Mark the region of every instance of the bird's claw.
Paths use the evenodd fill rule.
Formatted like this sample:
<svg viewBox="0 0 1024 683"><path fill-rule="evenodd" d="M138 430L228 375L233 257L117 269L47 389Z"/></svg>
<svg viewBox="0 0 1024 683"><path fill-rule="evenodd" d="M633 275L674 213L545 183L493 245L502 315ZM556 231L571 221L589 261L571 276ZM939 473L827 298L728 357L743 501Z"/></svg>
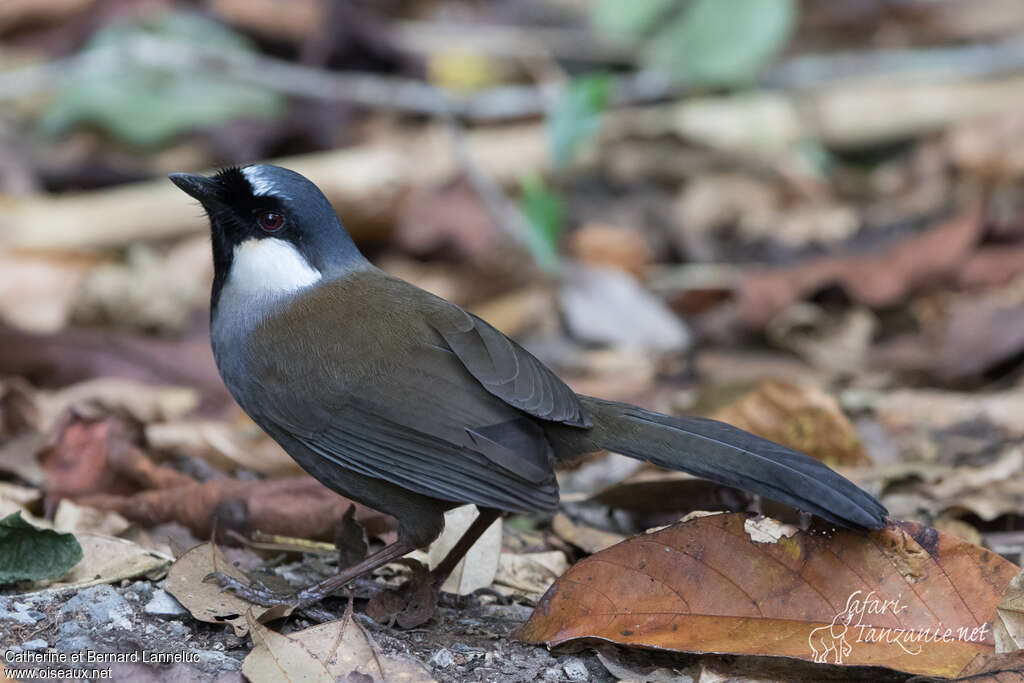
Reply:
<svg viewBox="0 0 1024 683"><path fill-rule="evenodd" d="M231 592L238 597L251 603L265 607L286 606L296 606L300 601L300 597L296 595L282 594L271 590L262 585L250 586L235 578L221 572L212 572L203 578L203 583L215 583L223 589Z"/></svg>

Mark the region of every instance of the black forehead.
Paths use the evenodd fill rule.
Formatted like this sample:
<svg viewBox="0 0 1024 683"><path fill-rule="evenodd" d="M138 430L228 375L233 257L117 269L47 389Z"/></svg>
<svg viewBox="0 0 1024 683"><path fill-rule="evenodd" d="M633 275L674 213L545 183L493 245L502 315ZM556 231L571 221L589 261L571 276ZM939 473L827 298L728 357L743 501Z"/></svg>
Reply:
<svg viewBox="0 0 1024 683"><path fill-rule="evenodd" d="M226 167L215 174L214 179L221 185L221 194L226 204L241 212L249 210L268 209L279 209L283 207L282 201L273 194L257 194L255 189L241 167Z"/></svg>

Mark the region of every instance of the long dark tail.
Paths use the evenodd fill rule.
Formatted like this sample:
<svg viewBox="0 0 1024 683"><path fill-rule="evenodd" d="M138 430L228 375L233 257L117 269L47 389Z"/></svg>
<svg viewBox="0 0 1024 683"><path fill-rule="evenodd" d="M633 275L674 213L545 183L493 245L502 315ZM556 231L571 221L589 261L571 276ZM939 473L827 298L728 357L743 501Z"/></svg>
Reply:
<svg viewBox="0 0 1024 683"><path fill-rule="evenodd" d="M603 448L670 469L684 471L717 482L745 490L810 512L837 525L872 529L884 527L887 510L876 499L819 461L780 445L719 421L694 417L679 418L665 415L627 404L579 396L594 425L593 429L576 431L577 439L583 439L591 450ZM569 434L559 429L558 441Z"/></svg>

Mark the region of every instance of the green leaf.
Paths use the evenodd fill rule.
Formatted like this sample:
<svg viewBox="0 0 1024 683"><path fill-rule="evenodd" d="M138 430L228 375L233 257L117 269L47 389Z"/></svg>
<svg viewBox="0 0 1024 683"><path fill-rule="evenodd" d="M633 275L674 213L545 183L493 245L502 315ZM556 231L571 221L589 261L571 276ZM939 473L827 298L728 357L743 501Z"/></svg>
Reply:
<svg viewBox="0 0 1024 683"><path fill-rule="evenodd" d="M522 195L520 207L530 228L527 237L528 246L536 262L542 267L548 270L556 270L558 262L558 246L563 229L566 210L564 202L561 196L548 190L539 176L528 176L521 179Z"/></svg>
<svg viewBox="0 0 1024 683"><path fill-rule="evenodd" d="M239 83L198 68L163 68L144 66L127 59L113 59L109 68L99 72L91 70L66 80L42 121L42 131L54 134L82 124L94 125L131 144L144 147L158 145L181 133L238 118L276 118L285 112L285 100L280 95L260 87ZM245 39L200 16L187 13L167 13L149 21L111 24L96 33L83 51L115 51L144 36L180 44L180 51L186 54L199 45L206 51L227 55L250 52L251 48Z"/></svg>
<svg viewBox="0 0 1024 683"><path fill-rule="evenodd" d="M699 85L724 86L742 85L750 81L768 60L784 47L796 24L798 9L797 0L675 0L671 4L660 0L629 2L609 0L597 4L592 16L595 25L611 38L627 34L646 39L643 51L648 62L664 69L682 81ZM618 19L626 28L620 31L612 27L615 13L629 17ZM620 6L615 10L609 8L612 3Z"/></svg>
<svg viewBox="0 0 1024 683"><path fill-rule="evenodd" d="M736 85L752 79L766 61L784 46L795 24L796 16L795 0L694 0L687 9L665 26L648 46L649 60L668 69L682 79L708 85Z"/></svg>
<svg viewBox="0 0 1024 683"><path fill-rule="evenodd" d="M17 581L60 578L83 558L82 548L73 535L35 527L21 518L20 512L16 512L0 520L0 585Z"/></svg>
<svg viewBox="0 0 1024 683"><path fill-rule="evenodd" d="M599 130L603 113L607 106L610 90L610 78L606 75L597 74L578 77L571 81L562 96L550 110L547 122L547 127L552 146L552 157L556 171L563 169L570 163L581 146L594 137Z"/></svg>

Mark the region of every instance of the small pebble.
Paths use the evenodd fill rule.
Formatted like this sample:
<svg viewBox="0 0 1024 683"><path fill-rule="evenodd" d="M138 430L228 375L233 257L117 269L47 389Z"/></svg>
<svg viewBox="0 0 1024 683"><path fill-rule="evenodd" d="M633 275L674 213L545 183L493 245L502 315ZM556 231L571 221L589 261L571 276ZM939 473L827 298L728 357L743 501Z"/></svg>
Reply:
<svg viewBox="0 0 1024 683"><path fill-rule="evenodd" d="M164 590L160 589L154 591L152 599L145 605L144 610L147 614L168 618L182 617L188 614L187 609L182 606L175 598Z"/></svg>
<svg viewBox="0 0 1024 683"><path fill-rule="evenodd" d="M583 661L577 658L568 658L563 664L563 671L570 681L589 681L589 672Z"/></svg>
<svg viewBox="0 0 1024 683"><path fill-rule="evenodd" d="M49 646L48 642L43 639L39 638L21 643L21 649L28 651L41 651L46 650Z"/></svg>
<svg viewBox="0 0 1024 683"><path fill-rule="evenodd" d="M438 668L448 668L454 664L454 657L451 651L446 648L442 648L435 653L431 658L430 661L432 665Z"/></svg>

